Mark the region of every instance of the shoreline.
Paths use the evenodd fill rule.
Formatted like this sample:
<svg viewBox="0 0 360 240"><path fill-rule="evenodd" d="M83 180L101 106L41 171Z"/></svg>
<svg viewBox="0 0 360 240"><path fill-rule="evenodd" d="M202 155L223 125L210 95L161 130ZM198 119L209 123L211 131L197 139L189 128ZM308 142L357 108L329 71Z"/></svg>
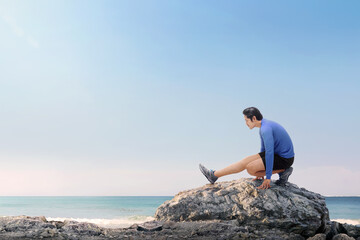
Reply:
<svg viewBox="0 0 360 240"><path fill-rule="evenodd" d="M117 218L113 218L109 219L105 218L90 218L92 219L86 218L62 218L44 217L49 221L73 221L90 223L95 224L100 227L107 228L115 229L118 228L127 228L134 224L140 224L145 222L154 221L155 219L154 217L150 216L130 216L132 217ZM133 219L139 217L141 219Z"/></svg>

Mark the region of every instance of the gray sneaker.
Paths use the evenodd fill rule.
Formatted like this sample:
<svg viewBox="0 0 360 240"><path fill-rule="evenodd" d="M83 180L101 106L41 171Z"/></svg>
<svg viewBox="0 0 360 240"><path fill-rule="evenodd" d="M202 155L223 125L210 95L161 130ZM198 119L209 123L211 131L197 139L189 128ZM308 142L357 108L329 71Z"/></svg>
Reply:
<svg viewBox="0 0 360 240"><path fill-rule="evenodd" d="M201 171L207 179L208 179L211 184L214 184L218 178L214 175L214 171L210 169L209 171L207 168L206 168L201 164L199 164L199 167Z"/></svg>
<svg viewBox="0 0 360 240"><path fill-rule="evenodd" d="M283 172L278 174L280 175L279 180L275 181L275 184L281 186L285 186L285 185L288 181L289 176L292 174L293 168L291 167L287 169Z"/></svg>

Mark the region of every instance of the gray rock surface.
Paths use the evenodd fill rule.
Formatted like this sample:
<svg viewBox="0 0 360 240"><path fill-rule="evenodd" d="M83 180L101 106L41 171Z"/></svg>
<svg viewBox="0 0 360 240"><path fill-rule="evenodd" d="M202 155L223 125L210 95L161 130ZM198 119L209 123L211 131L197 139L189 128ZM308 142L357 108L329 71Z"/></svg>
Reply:
<svg viewBox="0 0 360 240"><path fill-rule="evenodd" d="M128 228L109 229L99 227L93 224L70 221L61 222L55 221L48 221L43 217L39 217L17 216L18 217L4 217L0 218L0 239L13 240L28 239L49 239L58 240L63 239L80 240L84 239L93 240L116 239L130 239L134 240L153 239L159 240L172 239L202 239L206 240L249 239L284 240L282 239L302 240L307 239L300 235L293 233L289 233L277 228L263 228L259 229L252 226L241 226L237 220L218 220L196 221L191 222L157 221L146 222L141 224L135 224ZM315 240L325 239L325 234L318 234L308 239ZM344 234L337 234L335 239L350 239Z"/></svg>
<svg viewBox="0 0 360 240"><path fill-rule="evenodd" d="M74 221L66 221L62 222L58 221L47 221L45 217L14 216L16 217L0 217L0 239L40 239L44 238L59 239L72 239L72 236L99 236L103 233L103 229L94 224L88 223L81 223Z"/></svg>
<svg viewBox="0 0 360 240"><path fill-rule="evenodd" d="M332 240L354 240L356 239L345 234L341 233L342 234L338 234L333 237Z"/></svg>
<svg viewBox="0 0 360 240"><path fill-rule="evenodd" d="M341 234L345 234L349 236L358 240L359 239L360 240L360 226L358 226L347 224L342 224L338 222L333 221L329 221L326 226L324 233L326 234L326 239L332 239L337 235Z"/></svg>
<svg viewBox="0 0 360 240"><path fill-rule="evenodd" d="M320 234L317 234L314 236L307 239L308 240L326 240L326 234L322 233L318 233Z"/></svg>
<svg viewBox="0 0 360 240"><path fill-rule="evenodd" d="M342 224L343 228L347 231L345 231L341 233L345 233L350 236L356 239L360 238L360 226L356 226L348 224Z"/></svg>
<svg viewBox="0 0 360 240"><path fill-rule="evenodd" d="M297 234L284 232L278 229L265 229L259 230L246 226L240 226L237 220L226 221L222 220L214 220L190 222L177 222L169 221L165 222L157 221L146 222L141 224L135 224L128 228L110 229L98 227L94 224L71 221L60 222L54 221L48 221L43 217L37 217L19 216L13 217L0 218L0 223L1 227L0 234L0 239L12 240L27 239L51 239L55 240L66 239L72 240L83 239L93 240L114 239L130 239L134 240L153 239L202 239L206 240L249 239L261 239L278 240L283 239L304 240L305 238Z"/></svg>
<svg viewBox="0 0 360 240"><path fill-rule="evenodd" d="M271 229L276 228L285 232L299 234L305 237L313 236L317 233L324 231L326 224L329 220L329 213L325 202L325 198L319 194L300 188L294 184L289 183L284 187L279 187L272 183L270 189L264 190L256 189L263 181L253 181L248 178L243 178L238 180L222 182L207 185L178 193L173 199L166 202L157 209L155 216L156 219L162 221L187 221L210 220L220 219L225 220L231 220L235 219L243 226L251 226L258 229Z"/></svg>

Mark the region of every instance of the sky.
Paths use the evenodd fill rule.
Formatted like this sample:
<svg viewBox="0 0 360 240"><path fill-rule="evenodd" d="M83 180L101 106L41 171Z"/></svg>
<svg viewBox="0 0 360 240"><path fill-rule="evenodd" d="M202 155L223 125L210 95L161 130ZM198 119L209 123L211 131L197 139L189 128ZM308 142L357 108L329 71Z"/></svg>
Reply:
<svg viewBox="0 0 360 240"><path fill-rule="evenodd" d="M181 191L201 186L208 183L197 167L200 162L210 169L220 169L260 151L259 129L248 130L242 112L247 107L257 107L265 118L280 123L292 137L295 153L294 170L289 181L307 189L328 196L360 196L359 126L360 80L360 28L359 1L196 1L183 0L161 1L132 0L112 1L44 1L8 1L0 0L0 168L1 196L128 196L161 195L172 196ZM245 171L218 179L222 181L252 177ZM275 181L279 175L273 175Z"/></svg>

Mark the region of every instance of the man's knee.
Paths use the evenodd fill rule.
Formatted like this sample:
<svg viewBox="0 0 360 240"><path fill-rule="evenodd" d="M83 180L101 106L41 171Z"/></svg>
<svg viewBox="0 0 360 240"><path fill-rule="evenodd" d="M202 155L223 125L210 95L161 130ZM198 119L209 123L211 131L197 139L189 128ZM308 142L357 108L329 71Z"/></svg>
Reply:
<svg viewBox="0 0 360 240"><path fill-rule="evenodd" d="M255 172L256 172L253 168L252 169L250 165L249 167L250 163L246 168L246 169L248 173L249 174L253 176L255 176Z"/></svg>

